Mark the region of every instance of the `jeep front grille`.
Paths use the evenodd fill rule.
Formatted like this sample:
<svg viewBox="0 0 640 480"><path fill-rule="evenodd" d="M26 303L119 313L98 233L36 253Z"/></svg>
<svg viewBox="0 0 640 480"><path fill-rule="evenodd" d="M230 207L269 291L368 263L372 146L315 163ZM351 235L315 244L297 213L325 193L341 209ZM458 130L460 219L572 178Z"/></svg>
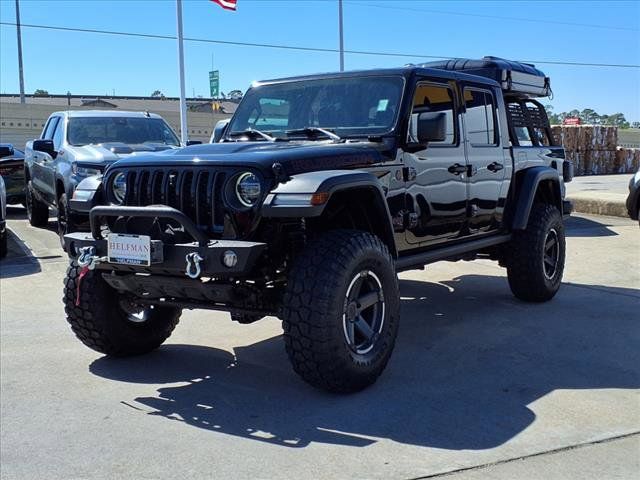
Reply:
<svg viewBox="0 0 640 480"><path fill-rule="evenodd" d="M210 234L222 234L225 224L224 219L225 211L223 194L227 172L213 170L209 168L155 168L151 169L137 168L124 169L127 187L125 200L123 205L132 206L165 205L178 209L193 220L200 229ZM120 170L109 175L112 180L116 173L123 172Z"/></svg>

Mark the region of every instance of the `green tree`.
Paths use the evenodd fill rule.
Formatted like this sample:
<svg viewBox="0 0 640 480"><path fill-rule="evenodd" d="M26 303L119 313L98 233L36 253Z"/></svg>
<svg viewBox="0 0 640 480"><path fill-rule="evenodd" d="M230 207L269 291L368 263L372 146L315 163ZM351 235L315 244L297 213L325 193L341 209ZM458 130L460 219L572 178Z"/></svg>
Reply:
<svg viewBox="0 0 640 480"><path fill-rule="evenodd" d="M49 92L45 90L41 89L36 89L34 93L34 96L48 96L49 94Z"/></svg>
<svg viewBox="0 0 640 480"><path fill-rule="evenodd" d="M159 98L164 97L164 94L159 90L155 90L151 95L152 98Z"/></svg>

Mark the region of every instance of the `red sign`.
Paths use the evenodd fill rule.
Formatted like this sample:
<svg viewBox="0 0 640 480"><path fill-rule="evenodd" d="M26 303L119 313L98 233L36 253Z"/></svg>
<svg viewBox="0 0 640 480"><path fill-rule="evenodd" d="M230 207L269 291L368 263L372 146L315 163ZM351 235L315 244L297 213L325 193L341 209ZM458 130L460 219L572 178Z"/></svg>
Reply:
<svg viewBox="0 0 640 480"><path fill-rule="evenodd" d="M563 120L563 125L579 125L582 123L580 118L578 117L568 117Z"/></svg>

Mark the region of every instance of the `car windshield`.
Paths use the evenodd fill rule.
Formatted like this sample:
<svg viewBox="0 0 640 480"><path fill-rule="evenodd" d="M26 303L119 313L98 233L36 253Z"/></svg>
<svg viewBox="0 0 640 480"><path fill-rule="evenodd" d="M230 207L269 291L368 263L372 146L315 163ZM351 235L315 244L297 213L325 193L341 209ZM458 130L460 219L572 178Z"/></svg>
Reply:
<svg viewBox="0 0 640 480"><path fill-rule="evenodd" d="M169 126L161 118L117 117L69 117L67 139L70 144L76 146L115 142L129 144L157 143L175 146L179 146L179 140Z"/></svg>
<svg viewBox="0 0 640 480"><path fill-rule="evenodd" d="M400 76L366 76L357 77L329 78L260 85L249 90L240 104L230 124L229 135L239 134L248 130L258 130L277 138L292 138L293 131L318 127L335 133L342 137L372 135L378 135L391 131L395 125L404 87L404 78ZM253 135L252 139L264 140ZM316 138L327 138L320 135Z"/></svg>

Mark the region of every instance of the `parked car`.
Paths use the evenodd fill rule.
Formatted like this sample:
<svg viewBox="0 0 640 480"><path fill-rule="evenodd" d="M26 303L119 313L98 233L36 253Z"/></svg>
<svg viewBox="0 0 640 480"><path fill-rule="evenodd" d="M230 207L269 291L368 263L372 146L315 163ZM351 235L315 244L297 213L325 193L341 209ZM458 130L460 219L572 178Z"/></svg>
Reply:
<svg viewBox="0 0 640 480"><path fill-rule="evenodd" d="M629 217L634 220L640 221L640 168L637 173L630 179L629 186L629 194L626 201L626 205Z"/></svg>
<svg viewBox="0 0 640 480"><path fill-rule="evenodd" d="M0 176L2 176L5 183L8 204L25 204L24 160L24 153L20 150L14 148L12 144L0 144Z"/></svg>
<svg viewBox="0 0 640 480"><path fill-rule="evenodd" d="M4 258L6 256L8 248L7 247L7 241L6 218L6 204L7 206L5 184L3 179L0 175L0 258Z"/></svg>
<svg viewBox="0 0 640 480"><path fill-rule="evenodd" d="M102 178L84 180L78 208L91 213L91 233L76 232L64 236L71 262L63 285L67 319L78 338L90 348L111 356L143 354L161 345L174 330L184 307L229 311L233 320L247 324L273 314L283 320L285 348L295 371L313 386L336 392L357 391L373 383L384 370L393 349L400 319L400 303L397 273L442 260L492 259L506 268L509 285L516 298L533 303L551 300L560 288L565 259L564 217L572 208L564 198L564 183L572 179L571 163L564 160L564 148L554 143L544 108L535 98L549 93L549 78L530 65L486 57L482 60L300 77L257 83L246 93L218 142L181 149L163 157L142 155L118 161ZM520 144L519 130L528 132L527 144Z"/></svg>
<svg viewBox="0 0 640 480"><path fill-rule="evenodd" d="M75 230L76 226L87 219L71 210L69 203L79 182L85 178L102 174L107 166L122 158L143 153L158 152L181 147L180 142L174 131L159 115L139 112L85 111L61 111L52 114L45 125L40 138L27 143L25 153L25 168L26 198L28 218L31 225L40 227L47 225L50 206L58 210L58 230L61 240L64 234Z"/></svg>

